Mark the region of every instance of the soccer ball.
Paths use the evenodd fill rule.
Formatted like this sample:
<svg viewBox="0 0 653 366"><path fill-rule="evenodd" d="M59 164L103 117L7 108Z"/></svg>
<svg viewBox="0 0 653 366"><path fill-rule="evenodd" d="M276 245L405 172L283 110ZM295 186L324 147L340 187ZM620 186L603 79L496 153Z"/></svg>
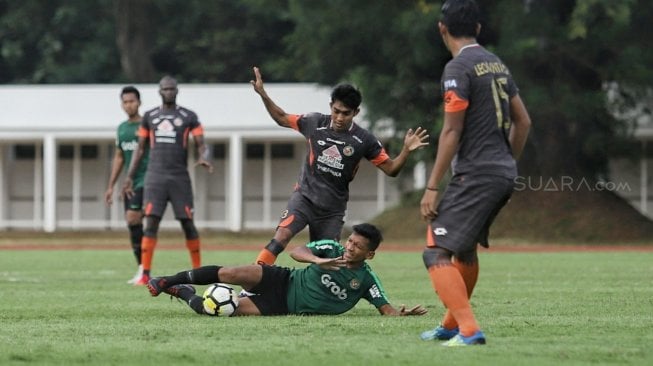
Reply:
<svg viewBox="0 0 653 366"><path fill-rule="evenodd" d="M238 298L236 293L232 287L226 284L216 283L208 287L203 294L203 307L206 314L214 316L230 316L234 313L238 306Z"/></svg>

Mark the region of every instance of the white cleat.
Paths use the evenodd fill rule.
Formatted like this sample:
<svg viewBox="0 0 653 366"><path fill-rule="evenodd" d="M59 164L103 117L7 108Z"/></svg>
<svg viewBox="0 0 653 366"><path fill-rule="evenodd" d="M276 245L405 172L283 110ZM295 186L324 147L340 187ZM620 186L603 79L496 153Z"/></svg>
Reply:
<svg viewBox="0 0 653 366"><path fill-rule="evenodd" d="M140 280L143 274L143 269L142 265L139 265L136 273L134 276L134 277L127 281L128 284L132 284L133 285Z"/></svg>

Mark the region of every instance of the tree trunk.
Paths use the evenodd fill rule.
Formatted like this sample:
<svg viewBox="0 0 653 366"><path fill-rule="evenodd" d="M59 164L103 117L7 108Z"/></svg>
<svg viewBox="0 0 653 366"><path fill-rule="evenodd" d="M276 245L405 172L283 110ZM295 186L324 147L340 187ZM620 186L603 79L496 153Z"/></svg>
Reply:
<svg viewBox="0 0 653 366"><path fill-rule="evenodd" d="M150 20L150 17L154 9L151 0L140 0L136 1L128 0L116 0L114 4L114 14L116 21L116 40L118 49L120 53L120 58L122 69L127 78L135 82L152 82L157 81L157 75L150 57L152 48L151 35L153 31Z"/></svg>

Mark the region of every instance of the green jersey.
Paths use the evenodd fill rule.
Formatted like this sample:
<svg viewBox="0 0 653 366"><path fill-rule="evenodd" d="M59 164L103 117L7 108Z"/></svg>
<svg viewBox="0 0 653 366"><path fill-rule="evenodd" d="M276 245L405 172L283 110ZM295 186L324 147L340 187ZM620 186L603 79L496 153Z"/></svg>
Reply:
<svg viewBox="0 0 653 366"><path fill-rule="evenodd" d="M138 137L137 132L141 122L134 122L124 121L118 127L117 132L116 147L122 151L124 159L123 170L126 172L130 166L133 153L138 147ZM145 152L141 160L138 168L133 178L133 189L141 188L144 184L144 179L148 161L149 149L146 145Z"/></svg>
<svg viewBox="0 0 653 366"><path fill-rule="evenodd" d="M312 264L305 268L292 270L290 275L287 300L289 314L340 314L352 309L362 297L377 308L389 303L379 279L366 262L361 267L354 269L344 267L335 271L323 269L316 264ZM344 252L344 247L334 240L320 240L306 245L316 256L323 258L336 258L342 256Z"/></svg>

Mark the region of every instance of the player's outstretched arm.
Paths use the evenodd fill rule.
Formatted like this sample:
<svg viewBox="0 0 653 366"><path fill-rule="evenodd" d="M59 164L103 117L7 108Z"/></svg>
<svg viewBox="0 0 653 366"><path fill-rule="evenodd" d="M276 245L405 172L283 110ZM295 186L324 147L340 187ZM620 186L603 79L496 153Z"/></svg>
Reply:
<svg viewBox="0 0 653 366"><path fill-rule="evenodd" d="M293 249L290 253L291 258L299 262L304 263L310 263L319 265L322 268L328 270L338 270L342 267L346 266L346 261L342 257L332 258L322 258L315 255L308 247L304 246L300 246Z"/></svg>
<svg viewBox="0 0 653 366"><path fill-rule="evenodd" d="M419 316L424 315L429 311L420 305L417 305L410 309L406 309L405 305L401 305L398 310L389 304L385 304L378 308L379 312L383 315L392 316L401 316L417 315Z"/></svg>
<svg viewBox="0 0 653 366"><path fill-rule="evenodd" d="M292 127L288 118L288 114L281 108L277 105L272 100L267 94L264 88L263 82L260 71L258 67L254 67L253 69L255 76L255 80L250 81L253 87L255 92L260 95L265 107L272 119L276 121L277 124L283 127Z"/></svg>
<svg viewBox="0 0 653 366"><path fill-rule="evenodd" d="M387 175L393 177L397 176L405 164L411 152L428 145L429 136L427 130L419 126L416 130L410 129L407 131L404 139L404 144L399 155L393 159L389 159L377 166Z"/></svg>

